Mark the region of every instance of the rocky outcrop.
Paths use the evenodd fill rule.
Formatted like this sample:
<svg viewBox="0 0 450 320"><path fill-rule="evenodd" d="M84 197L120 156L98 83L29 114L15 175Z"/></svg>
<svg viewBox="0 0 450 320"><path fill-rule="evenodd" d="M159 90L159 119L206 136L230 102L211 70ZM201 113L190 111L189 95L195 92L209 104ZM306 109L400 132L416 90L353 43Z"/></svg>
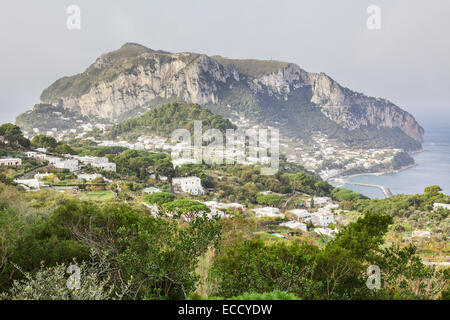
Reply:
<svg viewBox="0 0 450 320"><path fill-rule="evenodd" d="M249 82L250 87L257 93L266 93L270 95L277 95L286 99L291 92L306 85L309 85L309 78L308 73L295 64L288 64L287 66L275 72L270 73L254 79Z"/></svg>
<svg viewBox="0 0 450 320"><path fill-rule="evenodd" d="M415 140L419 142L423 141L424 132L423 128L419 125L412 115L385 99L369 97L342 87L336 82L326 75L322 73L318 74L309 74L309 82L312 87L313 96L311 101L322 106L322 112L329 118L334 121L351 130L365 126L371 125L380 128L384 127L393 128L398 128Z"/></svg>
<svg viewBox="0 0 450 320"><path fill-rule="evenodd" d="M51 104L85 115L92 115L112 119L139 106L143 106L155 99L178 99L203 105L220 104L231 87L238 85L246 92L241 92L236 96L247 94L258 98L266 96L285 101L289 99L296 90L308 88L311 102L317 105L325 116L348 130L354 130L364 126L398 128L417 142L423 141L423 130L411 115L385 99L368 97L345 88L323 73L308 73L297 65L290 63L269 72L260 72L254 68L261 68L265 63L254 64L243 62L237 67L231 63L219 63L218 60L201 54L189 53L170 53L152 50L136 44L127 44L118 50L101 56L83 73L58 80L41 94L41 103Z"/></svg>
<svg viewBox="0 0 450 320"><path fill-rule="evenodd" d="M278 95L286 99L291 92L299 88L306 86L311 86L312 95L311 102L321 106L321 111L331 120L338 123L344 127L353 130L365 126L375 126L379 128L385 127L392 128L398 128L415 140L419 142L423 141L424 130L417 122L412 115L385 99L369 97L342 87L339 84L324 73L308 73L295 64L290 64L278 71L252 80L251 86L256 92L261 91L266 92L270 95Z"/></svg>
<svg viewBox="0 0 450 320"><path fill-rule="evenodd" d="M158 97L165 99L176 97L186 101L202 104L217 102L217 83L225 83L227 79L236 75L205 55L181 54L173 54L163 55L158 53L146 52L138 56L128 59L120 59L114 64L130 64L130 68L123 72L119 72L109 81L94 75L108 72L108 68L115 67L108 56L102 56L90 67L86 73L74 76L72 82L76 84L78 79L84 77L92 84L87 92L83 92L79 94L68 94L64 93L56 95L50 93L59 85L57 81L41 95L41 102L55 105L87 115L94 115L104 118L114 118L125 112L144 105L148 102ZM136 63L137 58L142 59L142 63Z"/></svg>

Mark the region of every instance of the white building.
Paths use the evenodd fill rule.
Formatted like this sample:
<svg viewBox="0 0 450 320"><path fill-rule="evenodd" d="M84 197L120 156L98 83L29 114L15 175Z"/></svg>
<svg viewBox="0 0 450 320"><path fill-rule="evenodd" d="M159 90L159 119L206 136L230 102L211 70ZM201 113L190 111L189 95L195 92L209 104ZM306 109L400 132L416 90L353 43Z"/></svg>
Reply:
<svg viewBox="0 0 450 320"><path fill-rule="evenodd" d="M13 167L21 166L22 164L22 160L19 158L7 158L3 159L0 159L0 165L7 166L15 166Z"/></svg>
<svg viewBox="0 0 450 320"><path fill-rule="evenodd" d="M56 168L63 169L67 169L71 171L71 172L76 171L79 169L78 160L72 159L70 160L61 160L54 163L54 165Z"/></svg>
<svg viewBox="0 0 450 320"><path fill-rule="evenodd" d="M88 182L92 181L97 178L103 178L103 176L99 174L78 174L76 175L78 179L87 181Z"/></svg>
<svg viewBox="0 0 450 320"><path fill-rule="evenodd" d="M313 224L318 225L325 227L332 223L335 223L334 214L330 212L324 211L322 212L318 212L313 216L312 220Z"/></svg>
<svg viewBox="0 0 450 320"><path fill-rule="evenodd" d="M430 231L426 231L417 230L413 231L412 236L412 237L419 238L427 238L427 239L431 238L431 234Z"/></svg>
<svg viewBox="0 0 450 320"><path fill-rule="evenodd" d="M311 214L305 209L291 209L293 210L289 210L288 212L297 216L297 219L301 219L304 220L305 218L308 219L312 218Z"/></svg>
<svg viewBox="0 0 450 320"><path fill-rule="evenodd" d="M314 232L320 235L325 235L330 237L334 237L338 232L338 230L337 229L321 228L316 228L315 227Z"/></svg>
<svg viewBox="0 0 450 320"><path fill-rule="evenodd" d="M27 156L38 160L45 160L47 156L46 154L34 152L29 152L28 151Z"/></svg>
<svg viewBox="0 0 450 320"><path fill-rule="evenodd" d="M200 202L205 205L210 209L210 213L208 213L208 217L210 218L215 217L223 218L227 218L230 216L218 208L220 204L215 201L207 201L205 202Z"/></svg>
<svg viewBox="0 0 450 320"><path fill-rule="evenodd" d="M49 164L54 165L56 165L56 163L62 161L62 158L49 156L45 156L45 160L49 162Z"/></svg>
<svg viewBox="0 0 450 320"><path fill-rule="evenodd" d="M434 203L433 205L433 209L434 211L442 209L445 209L450 210L450 204L438 203Z"/></svg>
<svg viewBox="0 0 450 320"><path fill-rule="evenodd" d="M284 218L284 214L280 212L280 211L278 208L274 207L265 207L261 208L256 208L252 210L256 213L256 217L277 217Z"/></svg>
<svg viewBox="0 0 450 320"><path fill-rule="evenodd" d="M18 183L18 184L26 186L32 189L40 190L40 185L41 185L39 181L36 179L15 179L14 182Z"/></svg>
<svg viewBox="0 0 450 320"><path fill-rule="evenodd" d="M219 203L219 207L223 209L231 209L243 211L245 209L245 205L244 205L237 203Z"/></svg>
<svg viewBox="0 0 450 320"><path fill-rule="evenodd" d="M38 179L45 179L48 175L49 177L50 173L39 173L33 176L35 177L33 178Z"/></svg>
<svg viewBox="0 0 450 320"><path fill-rule="evenodd" d="M213 216L218 216L221 218L226 218L230 216L222 211L225 210L229 209L242 211L245 207L245 206L238 203L222 203L215 201L206 201L201 203L207 206L211 211L210 215Z"/></svg>
<svg viewBox="0 0 450 320"><path fill-rule="evenodd" d="M114 163L110 163L108 158L104 157L103 157L83 156L85 157L78 157L78 158L82 163L86 165L90 165L93 167L100 168L101 170L108 171L112 171L116 172L116 164Z"/></svg>
<svg viewBox="0 0 450 320"><path fill-rule="evenodd" d="M280 224L281 226L285 226L292 229L298 229L303 231L307 231L307 225L303 223L296 221L290 221Z"/></svg>
<svg viewBox="0 0 450 320"><path fill-rule="evenodd" d="M327 205L332 203L332 199L328 197L315 197L313 198L314 204L314 206L319 207L323 207Z"/></svg>
<svg viewBox="0 0 450 320"><path fill-rule="evenodd" d="M193 195L200 195L204 193L204 190L201 184L201 182L200 178L194 176L190 177L172 178L172 184L175 190L179 192L189 193Z"/></svg>
<svg viewBox="0 0 450 320"><path fill-rule="evenodd" d="M297 216L297 218L300 222L301 221L307 222L312 220L314 216L314 214L307 211L308 210L300 209L295 209L288 212L290 212Z"/></svg>
<svg viewBox="0 0 450 320"><path fill-rule="evenodd" d="M162 192L162 190L158 188L154 187L147 187L149 188L145 188L143 191L148 194L150 194Z"/></svg>
<svg viewBox="0 0 450 320"><path fill-rule="evenodd" d="M104 171L111 171L116 172L116 164L114 163L103 163L99 164L94 164L91 166L99 168Z"/></svg>

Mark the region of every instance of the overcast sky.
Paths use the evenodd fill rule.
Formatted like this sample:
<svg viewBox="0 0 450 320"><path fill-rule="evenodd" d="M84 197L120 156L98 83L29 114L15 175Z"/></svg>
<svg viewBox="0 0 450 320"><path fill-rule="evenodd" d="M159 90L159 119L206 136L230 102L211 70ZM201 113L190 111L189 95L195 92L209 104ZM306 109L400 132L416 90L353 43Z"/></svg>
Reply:
<svg viewBox="0 0 450 320"><path fill-rule="evenodd" d="M119 48L124 42L137 42L151 48L174 52L189 51L236 58L272 59L296 63L307 71L324 72L345 86L368 95L387 98L411 113L426 126L433 121L445 126L450 121L450 1L446 0L341 0L277 1L247 0L163 0L96 1L66 0L0 0L0 122L13 121L18 114L29 109L36 103L42 90L60 77L83 72L100 54ZM66 27L67 7L73 3L81 8L81 30L70 30ZM381 9L381 30L370 30L365 26L368 15L365 11L369 5L378 5Z"/></svg>

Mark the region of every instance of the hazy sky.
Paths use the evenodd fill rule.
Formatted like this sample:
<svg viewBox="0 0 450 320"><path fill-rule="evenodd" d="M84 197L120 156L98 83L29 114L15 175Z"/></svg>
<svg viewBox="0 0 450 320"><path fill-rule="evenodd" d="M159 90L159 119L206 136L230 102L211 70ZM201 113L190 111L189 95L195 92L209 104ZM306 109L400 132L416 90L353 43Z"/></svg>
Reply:
<svg viewBox="0 0 450 320"><path fill-rule="evenodd" d="M414 115L426 125L435 121L444 126L450 122L450 1L446 0L345 0L273 1L251 0L178 0L115 1L47 0L34 1L24 0L0 0L0 122L13 121L18 114L31 108L38 100L40 92L60 77L82 72L101 54L119 48L124 42L137 42L149 47L173 52L190 51L236 58L272 59L296 63L306 70L326 73L343 85L368 95L387 98ZM73 3L81 8L81 30L70 30L66 27L67 7ZM369 30L366 26L367 15L366 10L369 5L378 5L381 9L381 30Z"/></svg>

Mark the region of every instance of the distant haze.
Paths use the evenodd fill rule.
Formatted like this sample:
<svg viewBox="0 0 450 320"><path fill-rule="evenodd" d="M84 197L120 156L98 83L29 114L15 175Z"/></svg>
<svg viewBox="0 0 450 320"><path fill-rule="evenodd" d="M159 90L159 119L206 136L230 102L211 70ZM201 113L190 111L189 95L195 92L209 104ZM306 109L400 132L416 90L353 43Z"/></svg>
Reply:
<svg viewBox="0 0 450 320"><path fill-rule="evenodd" d="M13 121L18 114L31 108L38 101L41 91L60 77L84 71L100 54L117 49L125 42L137 42L153 49L160 49L173 52L188 51L235 58L271 59L296 63L307 71L324 72L345 86L368 95L386 98L413 114L426 127L434 124L447 125L450 121L450 0L421 1L417 0L353 0L279 1L244 0L213 1L209 0L149 1L102 1L60 0L48 1L2 0L0 4L0 123ZM368 30L366 26L367 7L374 4L381 8L381 30ZM73 3L81 8L81 30L67 30L67 7Z"/></svg>

